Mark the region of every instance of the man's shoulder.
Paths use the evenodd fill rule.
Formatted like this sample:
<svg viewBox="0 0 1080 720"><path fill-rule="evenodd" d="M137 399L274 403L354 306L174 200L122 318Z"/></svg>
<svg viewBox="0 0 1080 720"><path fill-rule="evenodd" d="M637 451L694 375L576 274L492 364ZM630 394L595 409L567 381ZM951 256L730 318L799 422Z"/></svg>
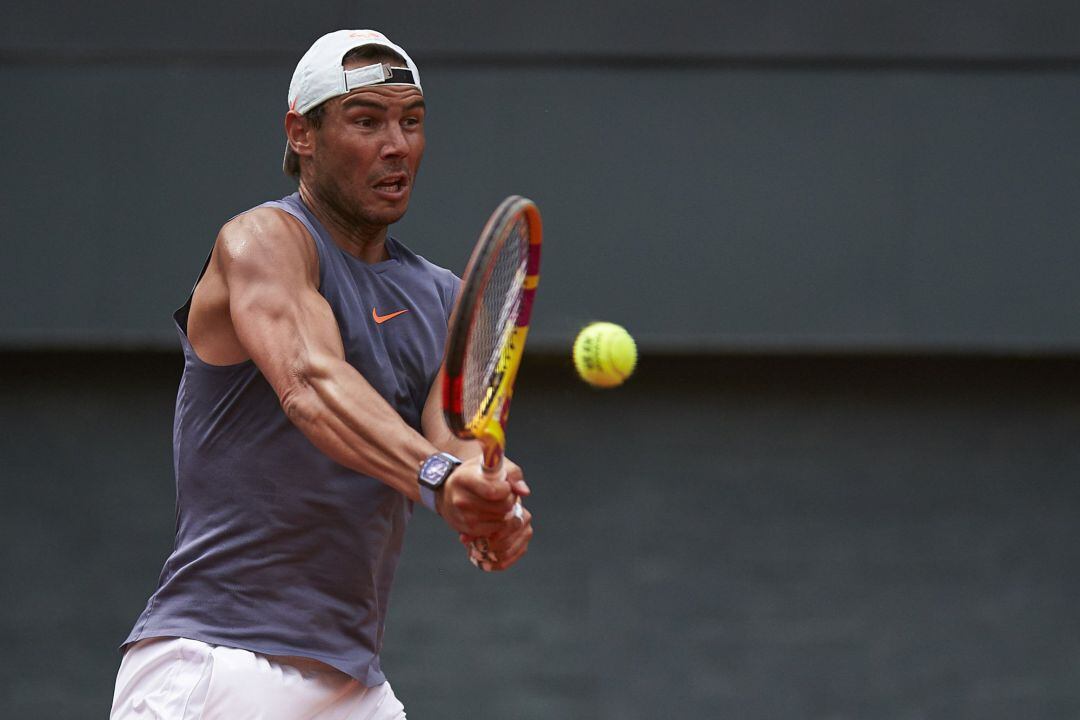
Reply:
<svg viewBox="0 0 1080 720"><path fill-rule="evenodd" d="M308 232L298 220L283 209L271 206L262 205L234 216L221 227L215 243L217 250L226 262L236 262L262 264L269 263L277 265L283 261L298 260L307 265L315 261L315 251Z"/></svg>
<svg viewBox="0 0 1080 720"><path fill-rule="evenodd" d="M245 244L255 242L287 243L305 241L308 234L299 220L283 209L268 205L261 205L236 215L225 222L218 234L218 243Z"/></svg>
<svg viewBox="0 0 1080 720"><path fill-rule="evenodd" d="M230 234L243 234L247 233L264 234L293 234L302 227L298 220L282 208L271 205L261 205L245 211L234 216L224 223L220 232Z"/></svg>

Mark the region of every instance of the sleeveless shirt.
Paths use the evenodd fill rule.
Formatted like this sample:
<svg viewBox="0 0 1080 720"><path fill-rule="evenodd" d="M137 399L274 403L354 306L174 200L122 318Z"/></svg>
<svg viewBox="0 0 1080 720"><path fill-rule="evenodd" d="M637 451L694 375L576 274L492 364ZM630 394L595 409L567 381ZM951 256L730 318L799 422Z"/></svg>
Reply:
<svg viewBox="0 0 1080 720"><path fill-rule="evenodd" d="M341 466L319 451L287 418L274 391L252 361L226 366L207 365L196 355L186 335L190 298L174 315L185 359L174 418L174 469L176 481L176 526L174 547L162 570L158 585L124 645L149 637L177 636L269 654L303 656L322 661L371 686L385 682L379 658L391 587L413 505L405 496L378 480ZM278 208L298 219L310 234L318 253L320 291L334 311L347 359L410 426L419 431L422 410L443 358L448 319L460 282L450 271L437 267L390 237L385 240L390 259L367 265L340 249L297 194L259 206ZM406 311L379 324L373 317Z"/></svg>

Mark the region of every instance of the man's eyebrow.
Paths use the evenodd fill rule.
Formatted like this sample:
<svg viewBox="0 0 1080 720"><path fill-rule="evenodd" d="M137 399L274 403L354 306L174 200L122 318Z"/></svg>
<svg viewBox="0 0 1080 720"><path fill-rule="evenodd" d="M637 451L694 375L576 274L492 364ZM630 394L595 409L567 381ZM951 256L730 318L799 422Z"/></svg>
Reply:
<svg viewBox="0 0 1080 720"><path fill-rule="evenodd" d="M357 96L352 96L342 101L342 108L363 107L379 110L385 112L389 109L387 105L372 100ZM407 112L419 108L426 109L426 105L423 99L417 99L404 108Z"/></svg>
<svg viewBox="0 0 1080 720"><path fill-rule="evenodd" d="M342 103L342 108L355 107L353 106L364 107L385 111L388 109L386 105L359 97L355 96L345 99Z"/></svg>

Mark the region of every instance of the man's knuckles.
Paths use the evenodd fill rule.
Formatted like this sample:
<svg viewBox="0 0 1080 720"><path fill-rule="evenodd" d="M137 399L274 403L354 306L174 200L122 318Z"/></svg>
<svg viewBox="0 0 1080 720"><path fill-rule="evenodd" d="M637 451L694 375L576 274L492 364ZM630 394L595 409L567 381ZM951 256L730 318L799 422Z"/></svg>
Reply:
<svg viewBox="0 0 1080 720"><path fill-rule="evenodd" d="M500 500L489 500L467 494L456 494L446 499L454 512L463 517L478 518L489 520L502 520L513 510L513 499L507 498Z"/></svg>
<svg viewBox="0 0 1080 720"><path fill-rule="evenodd" d="M510 483L502 477L493 478L484 474L476 468L471 468L464 471L457 472L448 479L447 483L466 491L486 500L497 501L513 495Z"/></svg>

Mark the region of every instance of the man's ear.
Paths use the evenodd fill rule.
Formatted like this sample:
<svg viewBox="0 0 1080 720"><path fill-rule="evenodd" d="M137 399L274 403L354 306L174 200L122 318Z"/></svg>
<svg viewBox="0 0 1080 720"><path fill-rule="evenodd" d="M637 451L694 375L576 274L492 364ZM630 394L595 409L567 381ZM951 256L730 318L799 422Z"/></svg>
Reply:
<svg viewBox="0 0 1080 720"><path fill-rule="evenodd" d="M288 142L292 150L296 155L310 157L314 153L315 129L307 118L294 110L290 110L285 117L285 128Z"/></svg>

